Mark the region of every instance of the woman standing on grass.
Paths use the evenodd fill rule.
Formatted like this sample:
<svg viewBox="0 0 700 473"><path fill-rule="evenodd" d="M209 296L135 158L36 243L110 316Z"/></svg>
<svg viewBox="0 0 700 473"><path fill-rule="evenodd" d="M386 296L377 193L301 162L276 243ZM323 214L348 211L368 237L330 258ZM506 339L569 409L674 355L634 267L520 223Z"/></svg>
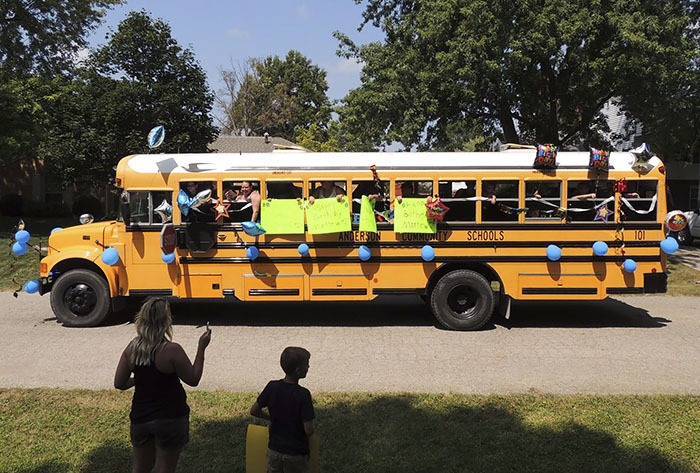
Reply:
<svg viewBox="0 0 700 473"><path fill-rule="evenodd" d="M160 297L146 300L135 319L137 335L127 346L121 356L115 374L114 385L116 389L125 390L135 386L130 417L130 434L134 455L134 473L151 472L155 465L157 473L174 472L182 449L189 440L189 407L186 402L186 394L179 380L196 387L202 376L205 350L211 340L211 331L208 327L199 339L197 353L193 365L181 345L172 342L172 318L169 303Z"/></svg>

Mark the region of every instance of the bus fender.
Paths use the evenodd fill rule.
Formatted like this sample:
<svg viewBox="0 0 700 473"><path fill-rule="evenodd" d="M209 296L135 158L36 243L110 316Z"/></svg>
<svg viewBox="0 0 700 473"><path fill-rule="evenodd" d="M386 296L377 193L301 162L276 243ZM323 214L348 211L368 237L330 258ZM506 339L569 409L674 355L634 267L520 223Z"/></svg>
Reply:
<svg viewBox="0 0 700 473"><path fill-rule="evenodd" d="M47 256L40 261L42 265L46 264L46 274L42 274L42 294L50 291L52 284L61 273L74 269L87 269L95 272L106 280L109 288L112 299L118 295L118 274L120 263L114 266L110 266L103 263L101 259L101 252L97 251L93 248L74 248L76 249L65 250L55 254ZM123 262L123 256L120 251L120 258Z"/></svg>

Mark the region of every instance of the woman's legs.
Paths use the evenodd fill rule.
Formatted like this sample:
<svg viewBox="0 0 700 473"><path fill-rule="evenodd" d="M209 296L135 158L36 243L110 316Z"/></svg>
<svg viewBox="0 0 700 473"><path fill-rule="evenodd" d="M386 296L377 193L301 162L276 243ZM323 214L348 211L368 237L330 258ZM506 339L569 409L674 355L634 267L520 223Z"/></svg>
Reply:
<svg viewBox="0 0 700 473"><path fill-rule="evenodd" d="M152 470L156 461L156 451L154 442L152 441L145 445L133 448L134 458L134 464L133 473L150 473Z"/></svg>
<svg viewBox="0 0 700 473"><path fill-rule="evenodd" d="M175 472L177 464L181 450L167 450L159 448L156 448L155 455L156 473L171 473Z"/></svg>

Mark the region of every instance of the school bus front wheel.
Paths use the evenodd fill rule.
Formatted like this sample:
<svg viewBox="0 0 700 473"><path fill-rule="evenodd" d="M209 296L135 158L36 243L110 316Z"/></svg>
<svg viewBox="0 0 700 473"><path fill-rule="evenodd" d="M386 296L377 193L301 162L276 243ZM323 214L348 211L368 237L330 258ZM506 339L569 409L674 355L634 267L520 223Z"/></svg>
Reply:
<svg viewBox="0 0 700 473"><path fill-rule="evenodd" d="M61 275L53 285L50 297L51 306L58 320L67 326L84 327L99 325L110 313L110 296L107 282L97 274L92 271L84 269L73 269Z"/></svg>
<svg viewBox="0 0 700 473"><path fill-rule="evenodd" d="M480 274L474 271L461 269L452 271L442 276L433 289L430 296L430 306L435 317L444 327L456 330L476 330L484 326L491 317L495 307L495 299L490 283Z"/></svg>

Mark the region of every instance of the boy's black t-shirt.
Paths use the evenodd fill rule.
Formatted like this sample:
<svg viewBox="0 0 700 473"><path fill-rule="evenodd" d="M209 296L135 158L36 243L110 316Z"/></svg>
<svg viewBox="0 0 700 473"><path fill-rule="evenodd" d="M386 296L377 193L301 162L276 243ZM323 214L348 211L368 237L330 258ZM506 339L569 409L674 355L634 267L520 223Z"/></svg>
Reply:
<svg viewBox="0 0 700 473"><path fill-rule="evenodd" d="M270 426L269 448L283 454L296 455L303 455L309 453L308 439L304 430L303 423L315 419L311 395L309 390L297 384L286 383L282 379L269 382L257 399L259 407L268 407L271 419Z"/></svg>

